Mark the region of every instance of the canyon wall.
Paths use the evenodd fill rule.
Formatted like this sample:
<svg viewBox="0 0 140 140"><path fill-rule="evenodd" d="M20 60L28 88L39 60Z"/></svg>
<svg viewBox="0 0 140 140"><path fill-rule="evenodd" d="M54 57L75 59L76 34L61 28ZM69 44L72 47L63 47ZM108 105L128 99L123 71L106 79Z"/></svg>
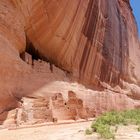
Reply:
<svg viewBox="0 0 140 140"><path fill-rule="evenodd" d="M34 46L39 52L45 58L61 68L70 72L77 79L87 85L94 87L98 86L99 80L104 81L112 85L116 85L120 83L120 79L128 81L136 82L140 80L136 78L139 73L138 67L135 63L139 57L139 53L137 58L134 57L138 50L138 40L137 29L134 17L133 18L132 10L130 6L129 1L117 0L110 1L110 0L105 1L103 0L76 0L63 0L59 1L39 0L31 1L33 0L25 0L15 4L22 9L21 10L26 20L26 32L27 36Z"/></svg>
<svg viewBox="0 0 140 140"><path fill-rule="evenodd" d="M98 86L98 80L104 81L110 84L115 85L120 83L120 79L128 81L138 82L137 76L135 76L139 74L139 69L135 63L140 60L137 60L139 57L139 52L137 50L139 49L139 45L136 25L135 20L133 16L131 7L129 1L117 0L110 1L98 0L100 1L92 0L86 1L82 0L72 1L64 0L59 1L54 1L50 2L49 0L42 1L36 0L35 1L29 0L20 1L16 0L13 0L13 3L16 9L14 10L17 11L17 9L24 19L24 31L28 39L39 52L42 57L60 67L60 68L70 72L77 79L84 82L84 84L91 85L91 87ZM134 55L138 52L137 56ZM24 37L21 39L25 39ZM25 48L25 44L23 48Z"/></svg>
<svg viewBox="0 0 140 140"><path fill-rule="evenodd" d="M43 107L46 111L45 119L52 120L56 118L67 119L76 118L77 114L83 118L93 117L107 110L117 109L136 108L140 108L140 85L140 68L139 64L140 60L140 47L136 23L135 19L133 15L129 0L45 0L1 0L0 3L0 113L1 123L5 120L10 110L23 106L22 111L26 121L30 119L26 116L30 116L27 112L32 109L33 101L41 98L45 102ZM24 97L29 98L35 98L29 102L29 108L24 107ZM74 97L71 104L71 98L69 98L68 91L74 91ZM71 85L73 82L77 82L80 86ZM73 110L73 106L77 106L77 111ZM57 100L57 94L60 101L54 101ZM54 104L50 107L48 103ZM41 113L38 108L36 111ZM70 111L75 112L71 115ZM14 114L17 114L14 109ZM49 116L48 114L53 114Z"/></svg>

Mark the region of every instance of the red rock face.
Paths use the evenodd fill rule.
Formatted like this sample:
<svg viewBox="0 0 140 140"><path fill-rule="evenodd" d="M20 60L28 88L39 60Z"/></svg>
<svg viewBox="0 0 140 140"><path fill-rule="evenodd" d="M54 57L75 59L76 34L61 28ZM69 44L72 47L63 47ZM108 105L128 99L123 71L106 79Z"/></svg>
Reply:
<svg viewBox="0 0 140 140"><path fill-rule="evenodd" d="M64 102L78 108L80 108L78 113L85 117L85 116L92 117L103 112L104 110L134 108L139 107L140 91L139 87L140 81L140 69L139 65L140 59L140 50L137 29L135 21L129 1L130 0L52 0L1 0L0 3L0 84L0 96L1 100L0 103L1 121L3 121L6 115L5 110L10 110L19 106L19 103L22 97L27 96L38 98L42 97L46 102L57 93L61 93L62 97L57 100L52 100L53 109L45 108L46 114L42 114L42 112L35 108L36 112L40 112L42 120L47 117L51 120L53 117L57 119L77 118L77 112L73 111L72 115L64 104ZM98 90L109 89L112 93L104 91L98 94L91 93L86 97L84 96L88 94L88 89L82 89L79 86L75 88L76 98L72 99L66 96L67 92L74 89L70 82L75 81L81 83L87 87ZM52 116L47 116L47 111L52 111ZM112 108L110 108L108 102L113 103ZM84 90L81 95L80 90ZM61 116L61 112L66 115ZM45 61L36 61L40 59ZM25 115L27 119L28 121L28 115ZM33 109L29 107L27 110ZM63 86L62 82L66 83ZM55 67L54 65L58 66L59 68ZM121 86L120 87L116 89L117 86Z"/></svg>
<svg viewBox="0 0 140 140"><path fill-rule="evenodd" d="M26 23L26 33L29 39L34 45L41 55L47 59L61 68L66 70L72 73L74 77L83 83L92 87L98 86L98 80L104 81L112 85L116 85L120 83L120 79L127 80L131 81L134 80L131 76L133 72L128 68L136 62L131 59L131 45L138 47L137 31L134 18L130 6L129 1L117 0L119 1L113 0L114 1L107 0L106 2L103 0L91 0L83 1L85 0L69 1L68 0L54 1L50 2L49 0L43 1L44 0L29 1L25 0L18 3L17 2L17 6L21 8L21 10L24 15ZM133 37L136 41L131 41ZM135 71L136 67L132 70Z"/></svg>

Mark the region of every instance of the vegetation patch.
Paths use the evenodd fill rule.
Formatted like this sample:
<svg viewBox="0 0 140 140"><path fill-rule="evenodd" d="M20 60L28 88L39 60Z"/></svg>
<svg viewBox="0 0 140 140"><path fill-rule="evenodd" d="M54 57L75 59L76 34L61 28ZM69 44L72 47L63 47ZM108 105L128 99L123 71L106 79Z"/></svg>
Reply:
<svg viewBox="0 0 140 140"><path fill-rule="evenodd" d="M92 130L92 129L87 128L85 131L86 135L91 135L93 131Z"/></svg>
<svg viewBox="0 0 140 140"><path fill-rule="evenodd" d="M91 126L91 129L87 129L85 133L88 134L93 134L91 133L96 132L100 134L101 136L102 137L106 139L115 139L115 134L114 134L117 130L118 129L118 125L127 125L131 124L138 125L139 127L138 126L138 131L140 131L140 113L140 109L135 109L133 110L129 110L118 112L116 111L108 112L97 118L96 121L93 122ZM110 129L113 125L115 129L114 131Z"/></svg>

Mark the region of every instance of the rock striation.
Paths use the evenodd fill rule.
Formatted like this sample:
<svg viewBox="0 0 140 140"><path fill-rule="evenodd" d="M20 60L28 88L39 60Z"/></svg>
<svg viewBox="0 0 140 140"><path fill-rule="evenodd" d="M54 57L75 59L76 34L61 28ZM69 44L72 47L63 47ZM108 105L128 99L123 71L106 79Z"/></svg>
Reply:
<svg viewBox="0 0 140 140"><path fill-rule="evenodd" d="M140 69L139 65L140 59L140 46L136 23L129 0L54 0L0 0L0 122L7 126L10 124L19 124L49 121L53 121L73 119L86 119L114 109L118 110L136 108L140 108Z"/></svg>
<svg viewBox="0 0 140 140"><path fill-rule="evenodd" d="M135 82L139 79L135 79L139 73L138 68L135 63L137 58L133 58L138 49L138 43L137 30L131 7L129 1L121 0L106 1L102 0L81 0L73 1L63 0L59 1L39 0L33 1L23 0L25 1L18 2L16 6L20 6L22 12L26 20L26 32L27 36L34 46L39 52L43 57L60 67L60 68L71 72L76 79L85 84L92 87L98 87L98 80L105 81L113 86L120 83L120 79ZM135 46L133 50L131 46Z"/></svg>

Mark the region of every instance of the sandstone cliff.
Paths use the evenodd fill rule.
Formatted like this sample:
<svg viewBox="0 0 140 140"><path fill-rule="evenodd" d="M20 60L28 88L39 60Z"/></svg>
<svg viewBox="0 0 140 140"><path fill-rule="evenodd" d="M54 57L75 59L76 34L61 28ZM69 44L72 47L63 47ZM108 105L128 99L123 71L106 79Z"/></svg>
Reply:
<svg viewBox="0 0 140 140"><path fill-rule="evenodd" d="M92 117L107 110L118 109L118 110L122 109L140 107L140 85L140 69L139 65L140 59L140 48L136 24L129 1L130 0L52 0L1 0L0 3L0 85L0 104L1 122L3 122L8 114L9 110L20 107L22 113L17 113L14 109L14 114L17 119L26 122L38 114L46 113L41 116L37 117L39 120L66 119L85 118ZM29 97L36 98L30 101L28 110L24 104L23 97ZM43 97L44 104L38 106L41 108L32 108L34 105L34 100L42 100ZM74 91L72 98L67 95L68 91ZM83 85L72 84L74 81L82 84ZM31 115L28 114L29 110L34 110ZM23 120L21 116L25 116Z"/></svg>
<svg viewBox="0 0 140 140"><path fill-rule="evenodd" d="M140 80L136 78L139 73L139 68L135 64L140 54L136 55L138 48L137 28L136 27L135 20L132 13L129 1L117 0L110 1L98 0L92 0L84 1L86 0L68 1L70 0L53 1L45 0L47 1L34 0L36 1L29 0L19 1L13 0L16 7L20 10L23 15L25 23L25 32L28 38L35 48L39 51L40 55L58 66L72 73L75 78L79 80L92 87L98 86L98 80L104 81L110 84L115 85L120 83L120 79L130 81L137 82Z"/></svg>

